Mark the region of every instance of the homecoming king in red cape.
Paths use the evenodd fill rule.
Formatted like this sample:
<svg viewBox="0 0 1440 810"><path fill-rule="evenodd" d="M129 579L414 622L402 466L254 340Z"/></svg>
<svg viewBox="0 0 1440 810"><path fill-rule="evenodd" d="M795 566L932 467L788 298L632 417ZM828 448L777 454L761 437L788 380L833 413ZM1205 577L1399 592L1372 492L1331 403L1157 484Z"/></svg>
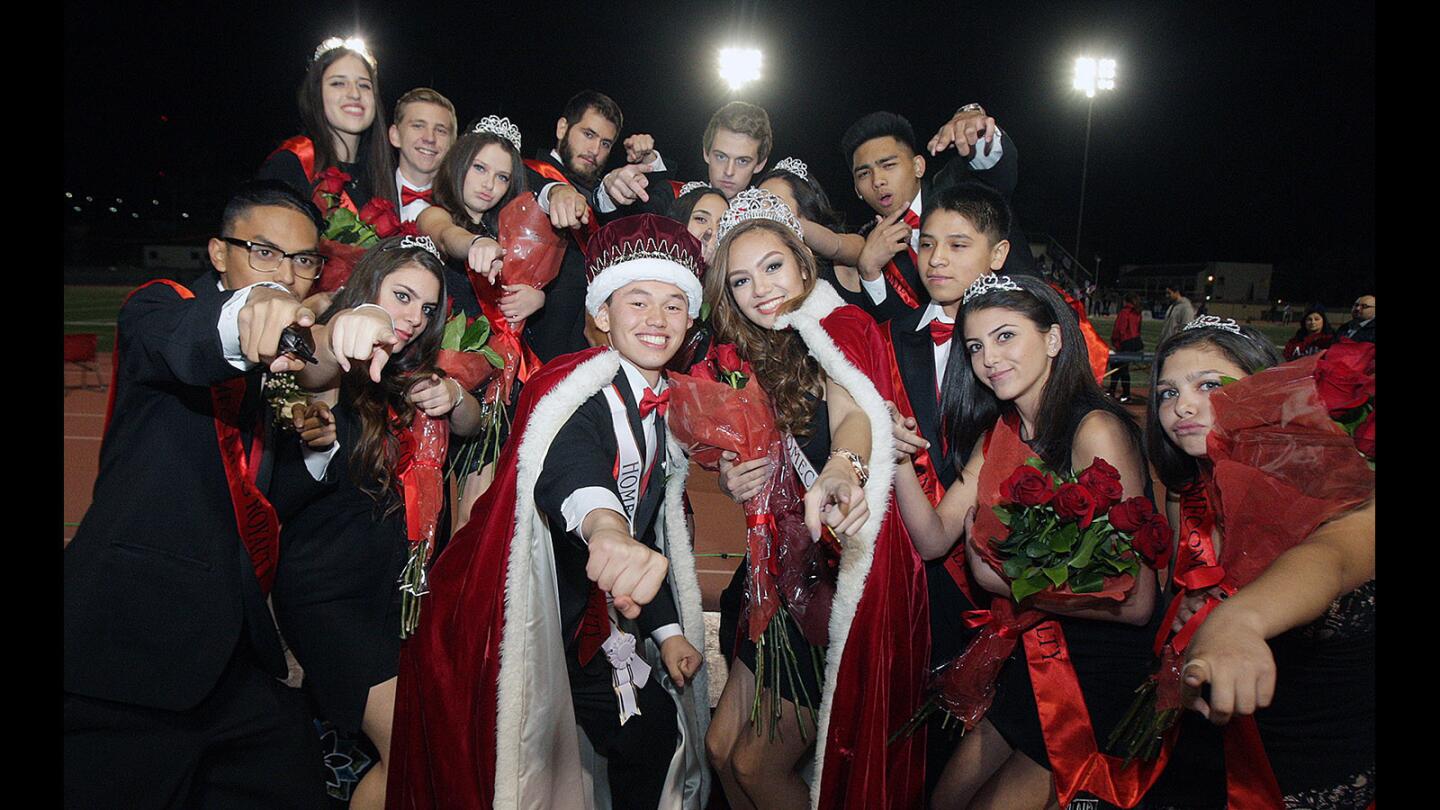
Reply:
<svg viewBox="0 0 1440 810"><path fill-rule="evenodd" d="M710 778L701 747L709 717L706 677L699 669L703 644L701 601L681 500L688 463L664 423L669 399L661 369L676 351L700 305L701 246L680 224L651 214L616 220L590 239L586 308L612 345L557 358L528 381L494 482L430 572L430 600L416 636L402 649L388 798L390 807L613 808L703 808Z"/></svg>

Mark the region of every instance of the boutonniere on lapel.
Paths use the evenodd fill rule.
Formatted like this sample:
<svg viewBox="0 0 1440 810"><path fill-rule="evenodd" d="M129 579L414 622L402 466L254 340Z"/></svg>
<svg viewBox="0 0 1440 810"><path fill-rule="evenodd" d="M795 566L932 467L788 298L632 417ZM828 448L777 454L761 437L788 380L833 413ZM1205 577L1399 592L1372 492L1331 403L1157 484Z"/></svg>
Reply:
<svg viewBox="0 0 1440 810"><path fill-rule="evenodd" d="M273 422L281 429L294 430L293 417L294 406L308 404L310 396L299 387L294 372L268 373L264 383L264 395L271 410Z"/></svg>

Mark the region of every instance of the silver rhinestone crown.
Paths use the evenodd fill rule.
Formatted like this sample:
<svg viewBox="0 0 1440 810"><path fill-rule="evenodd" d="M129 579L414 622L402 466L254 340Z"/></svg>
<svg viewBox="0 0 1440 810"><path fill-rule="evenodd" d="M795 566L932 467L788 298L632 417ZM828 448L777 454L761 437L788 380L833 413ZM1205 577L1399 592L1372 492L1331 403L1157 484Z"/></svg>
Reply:
<svg viewBox="0 0 1440 810"><path fill-rule="evenodd" d="M589 259L589 274L592 278L608 268L620 263L642 258L657 258L679 263L699 277L703 272L703 268L697 264L697 255L668 239L650 237L640 241L628 241L610 246Z"/></svg>
<svg viewBox="0 0 1440 810"><path fill-rule="evenodd" d="M372 70L379 69L376 60L369 50L364 40L359 37L342 38L338 37L330 37L321 42L313 54L312 61L318 60L321 56L330 51L339 48L344 48L358 53L370 66Z"/></svg>
<svg viewBox="0 0 1440 810"><path fill-rule="evenodd" d="M1183 327L1182 331L1188 331L1194 329L1212 328L1219 329L1243 336L1239 324L1233 319L1207 315L1203 315L1196 318Z"/></svg>
<svg viewBox="0 0 1440 810"><path fill-rule="evenodd" d="M471 134L489 133L497 135L510 141L518 151L522 149L520 130L506 117L501 117L493 115L487 115L478 121L472 128Z"/></svg>
<svg viewBox="0 0 1440 810"><path fill-rule="evenodd" d="M779 170L786 171L808 181L808 167L804 162L797 158L793 157L787 157L775 164L774 169Z"/></svg>
<svg viewBox="0 0 1440 810"><path fill-rule="evenodd" d="M729 208L720 218L717 227L717 238L723 239L729 230L744 221L754 219L766 219L781 223L791 230L796 236L803 239L800 221L784 201L772 193L759 188L749 188L742 191L731 200Z"/></svg>
<svg viewBox="0 0 1440 810"><path fill-rule="evenodd" d="M996 291L1019 291L1023 289L1008 276L998 276L993 273L987 273L979 277L966 291L962 301L962 305L968 303L974 298Z"/></svg>
<svg viewBox="0 0 1440 810"><path fill-rule="evenodd" d="M431 238L424 235L417 236L405 235L396 246L396 249L413 248L419 248L425 250L433 255L437 260L444 261Z"/></svg>
<svg viewBox="0 0 1440 810"><path fill-rule="evenodd" d="M701 181L690 181L681 186L677 195L677 198L700 188L710 188L708 183Z"/></svg>

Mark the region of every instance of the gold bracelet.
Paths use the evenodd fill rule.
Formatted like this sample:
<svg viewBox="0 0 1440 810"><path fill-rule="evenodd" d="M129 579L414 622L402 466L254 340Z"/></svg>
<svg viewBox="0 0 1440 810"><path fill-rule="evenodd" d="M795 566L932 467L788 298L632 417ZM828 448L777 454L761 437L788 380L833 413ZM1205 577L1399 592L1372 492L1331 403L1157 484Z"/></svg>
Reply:
<svg viewBox="0 0 1440 810"><path fill-rule="evenodd" d="M847 449L842 448L831 451L830 458L837 456L842 456L849 462L858 480L859 485L863 487L867 484L869 476L868 468L865 463L857 453Z"/></svg>

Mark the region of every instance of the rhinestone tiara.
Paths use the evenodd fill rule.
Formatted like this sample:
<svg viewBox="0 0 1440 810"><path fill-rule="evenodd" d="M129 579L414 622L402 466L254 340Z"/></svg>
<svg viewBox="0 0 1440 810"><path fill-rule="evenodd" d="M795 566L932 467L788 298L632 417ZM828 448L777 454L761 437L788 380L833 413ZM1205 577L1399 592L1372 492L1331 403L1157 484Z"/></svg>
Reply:
<svg viewBox="0 0 1440 810"><path fill-rule="evenodd" d="M804 162L797 158L793 157L787 157L775 164L774 169L780 171L786 171L799 177L803 180L808 181L808 167Z"/></svg>
<svg viewBox="0 0 1440 810"><path fill-rule="evenodd" d="M1196 318L1184 326L1181 331L1185 331L1208 328L1219 329L1238 335L1243 336L1239 324L1233 319L1207 315L1203 315Z"/></svg>
<svg viewBox="0 0 1440 810"><path fill-rule="evenodd" d="M784 201L772 193L759 188L744 189L732 199L726 212L720 217L717 227L717 238L722 239L734 227L744 221L754 219L767 219L783 224L798 237L803 239L800 221Z"/></svg>
<svg viewBox="0 0 1440 810"><path fill-rule="evenodd" d="M369 64L372 71L378 69L376 59L370 52L364 40L359 37L342 38L338 37L330 37L321 42L312 56L312 62L318 59L327 52L339 48L344 48L356 52Z"/></svg>
<svg viewBox="0 0 1440 810"><path fill-rule="evenodd" d="M996 291L1019 291L1023 289L1013 281L1010 276L998 276L993 273L987 273L979 277L966 291L962 301L962 305L968 303L974 298Z"/></svg>
<svg viewBox="0 0 1440 810"><path fill-rule="evenodd" d="M513 144L517 151L522 150L520 130L506 117L501 117L493 115L487 115L481 119L472 127L471 134L490 133L504 138Z"/></svg>
<svg viewBox="0 0 1440 810"><path fill-rule="evenodd" d="M406 235L392 249L419 248L431 253L437 260L444 261L440 254L431 238L425 235L416 236Z"/></svg>
<svg viewBox="0 0 1440 810"><path fill-rule="evenodd" d="M697 189L704 188L710 188L708 183L701 181L690 181L681 186L676 196L680 197Z"/></svg>

